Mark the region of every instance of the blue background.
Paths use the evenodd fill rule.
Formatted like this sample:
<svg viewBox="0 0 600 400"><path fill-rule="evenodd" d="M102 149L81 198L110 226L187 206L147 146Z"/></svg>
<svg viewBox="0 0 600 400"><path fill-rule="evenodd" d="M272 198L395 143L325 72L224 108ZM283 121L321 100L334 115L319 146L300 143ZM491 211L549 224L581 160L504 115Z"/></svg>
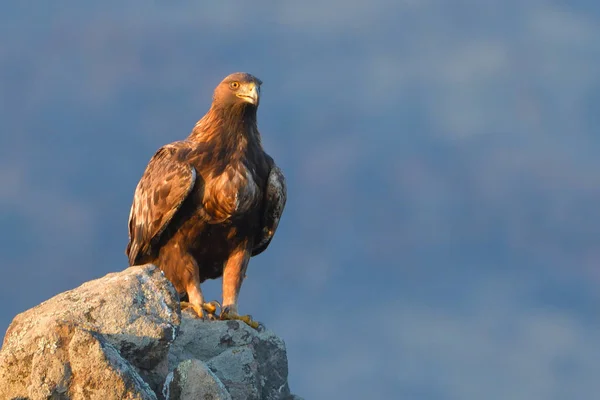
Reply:
<svg viewBox="0 0 600 400"><path fill-rule="evenodd" d="M184 138L209 107L213 87L232 71L249 71L264 81L258 119L265 147L285 171L289 186L287 207L277 235L267 252L253 259L241 295L240 312L248 312L286 339L292 391L310 399L342 398L457 399L593 399L600 393L600 320L600 200L600 3L593 1L444 0L248 2L51 1L5 1L0 4L0 292L0 329L3 333L15 314L67 289L127 266L124 250L127 240L127 219L134 189L151 155L160 145ZM209 298L220 298L219 280L204 286Z"/></svg>

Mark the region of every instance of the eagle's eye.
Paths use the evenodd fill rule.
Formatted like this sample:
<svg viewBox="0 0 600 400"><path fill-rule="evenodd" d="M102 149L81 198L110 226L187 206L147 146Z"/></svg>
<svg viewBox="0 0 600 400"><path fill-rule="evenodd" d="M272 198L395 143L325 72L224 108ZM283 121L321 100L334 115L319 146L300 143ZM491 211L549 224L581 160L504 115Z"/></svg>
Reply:
<svg viewBox="0 0 600 400"><path fill-rule="evenodd" d="M230 88L234 90L236 90L240 87L240 83L236 81L230 83Z"/></svg>

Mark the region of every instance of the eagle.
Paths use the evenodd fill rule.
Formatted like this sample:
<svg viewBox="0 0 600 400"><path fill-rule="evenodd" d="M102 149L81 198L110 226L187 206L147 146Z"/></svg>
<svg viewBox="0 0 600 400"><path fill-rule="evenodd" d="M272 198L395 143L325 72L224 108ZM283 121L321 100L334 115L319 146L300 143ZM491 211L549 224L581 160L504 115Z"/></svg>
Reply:
<svg viewBox="0 0 600 400"><path fill-rule="evenodd" d="M239 72L228 76L215 87L211 108L196 124L187 138L162 146L150 160L135 190L128 223L129 241L126 250L130 266L152 263L158 266L179 292L182 308L189 307L201 318L239 319L256 328L258 324L248 315L238 315L238 297L250 258L263 252L273 239L286 203L286 185L283 173L263 148L257 124L257 117L262 81L250 74ZM201 289L202 281L222 277L222 302L205 302ZM215 312L218 306L221 310L218 316Z"/></svg>

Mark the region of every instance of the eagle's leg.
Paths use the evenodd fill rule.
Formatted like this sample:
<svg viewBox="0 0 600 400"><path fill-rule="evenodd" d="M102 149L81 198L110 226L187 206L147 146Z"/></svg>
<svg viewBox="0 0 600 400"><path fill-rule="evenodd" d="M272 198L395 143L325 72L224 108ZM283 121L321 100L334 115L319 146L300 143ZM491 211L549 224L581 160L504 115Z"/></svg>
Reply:
<svg viewBox="0 0 600 400"><path fill-rule="evenodd" d="M241 246L233 252L225 264L223 274L223 308L220 317L223 320L240 320L252 327L256 329L259 327L259 323L253 320L250 315L246 315L240 316L237 309L238 297L250 257L250 253L246 248L245 244Z"/></svg>
<svg viewBox="0 0 600 400"><path fill-rule="evenodd" d="M209 319L215 319L217 315L215 315L217 308L221 308L220 304L215 301L206 303L203 296L200 285L199 270L196 261L187 254L187 258L191 259L192 268L190 277L185 287L188 297L189 302L181 302L180 305L182 310L189 307L192 308L199 318L205 318L205 310Z"/></svg>
<svg viewBox="0 0 600 400"><path fill-rule="evenodd" d="M199 318L204 318L204 312L203 308L204 300L203 295L201 291L199 282L192 281L187 285L186 290L188 297L189 302L187 306L193 309ZM186 305L182 301L182 310Z"/></svg>

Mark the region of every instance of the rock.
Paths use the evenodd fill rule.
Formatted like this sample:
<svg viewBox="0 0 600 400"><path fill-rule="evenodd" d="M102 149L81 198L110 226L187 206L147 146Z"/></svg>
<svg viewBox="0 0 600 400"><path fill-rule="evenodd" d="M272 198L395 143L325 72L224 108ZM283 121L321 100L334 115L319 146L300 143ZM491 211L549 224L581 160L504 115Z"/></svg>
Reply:
<svg viewBox="0 0 600 400"><path fill-rule="evenodd" d="M172 345L169 354L169 369L174 369L182 360L197 359L205 362L226 387L232 398L257 399L281 399L291 395L287 381L288 370L285 343L272 332L267 330L258 331L239 321L206 321L195 319L184 312L178 337Z"/></svg>
<svg viewBox="0 0 600 400"><path fill-rule="evenodd" d="M290 394L287 378L288 373L285 343L269 330L258 331L239 321L208 321L200 320L180 311L178 296L171 284L156 266L146 265L130 268L84 284L77 288L63 293L15 317L7 331L0 354L0 399L51 399L56 400L79 399L199 399L300 399Z"/></svg>
<svg viewBox="0 0 600 400"><path fill-rule="evenodd" d="M137 267L131 267L120 273L109 274L102 278L88 282L75 289L60 294L23 313L16 316L6 332L3 348L18 348L24 340L39 334L38 330L53 321L73 322L82 328L101 333L117 348L122 355L136 366L143 369L152 369L164 358L168 351L169 346L176 336L180 319L178 295L159 269L152 265Z"/></svg>
<svg viewBox="0 0 600 400"><path fill-rule="evenodd" d="M35 374L36 368L50 368L58 374L59 364L64 366L63 379L67 379L73 361L66 350L72 338L63 331L67 325L83 330L100 334L102 339L114 347L118 353L155 387L161 386L167 373L166 358L170 344L176 336L180 320L178 295L159 269L152 265L129 268L122 272L110 274L102 278L88 282L75 289L62 293L39 305L16 316L7 330L0 356L0 382L14 381L20 397L27 395L38 398L35 394L44 387L38 387ZM61 357L44 357L46 350L53 352L60 350ZM49 364L44 367L36 361L41 354ZM18 379L14 377L16 368L19 372ZM58 387L65 390L63 381Z"/></svg>
<svg viewBox="0 0 600 400"><path fill-rule="evenodd" d="M109 399L152 399L156 400L156 396L149 386L121 356L117 350L99 335L83 330L77 329L69 344L69 356L72 380L68 392L72 399L96 399L100 400ZM63 386L64 394L67 388Z"/></svg>
<svg viewBox="0 0 600 400"><path fill-rule="evenodd" d="M156 396L149 386L121 356L115 348L98 334L79 328L67 323L57 323L49 327L45 336L38 337L29 359L25 362L17 356L3 351L0 360L1 381L0 390L0 398L5 399L20 398L35 399L125 399L156 400Z"/></svg>
<svg viewBox="0 0 600 400"><path fill-rule="evenodd" d="M194 359L184 361L177 366L174 371L168 375L164 385L163 394L165 398L170 400L187 399L226 400L231 400L232 398L220 380L203 362Z"/></svg>
<svg viewBox="0 0 600 400"><path fill-rule="evenodd" d="M260 399L261 384L256 361L252 351L247 347L229 349L208 361L208 366L223 383L227 388L233 398L242 398L254 400Z"/></svg>

